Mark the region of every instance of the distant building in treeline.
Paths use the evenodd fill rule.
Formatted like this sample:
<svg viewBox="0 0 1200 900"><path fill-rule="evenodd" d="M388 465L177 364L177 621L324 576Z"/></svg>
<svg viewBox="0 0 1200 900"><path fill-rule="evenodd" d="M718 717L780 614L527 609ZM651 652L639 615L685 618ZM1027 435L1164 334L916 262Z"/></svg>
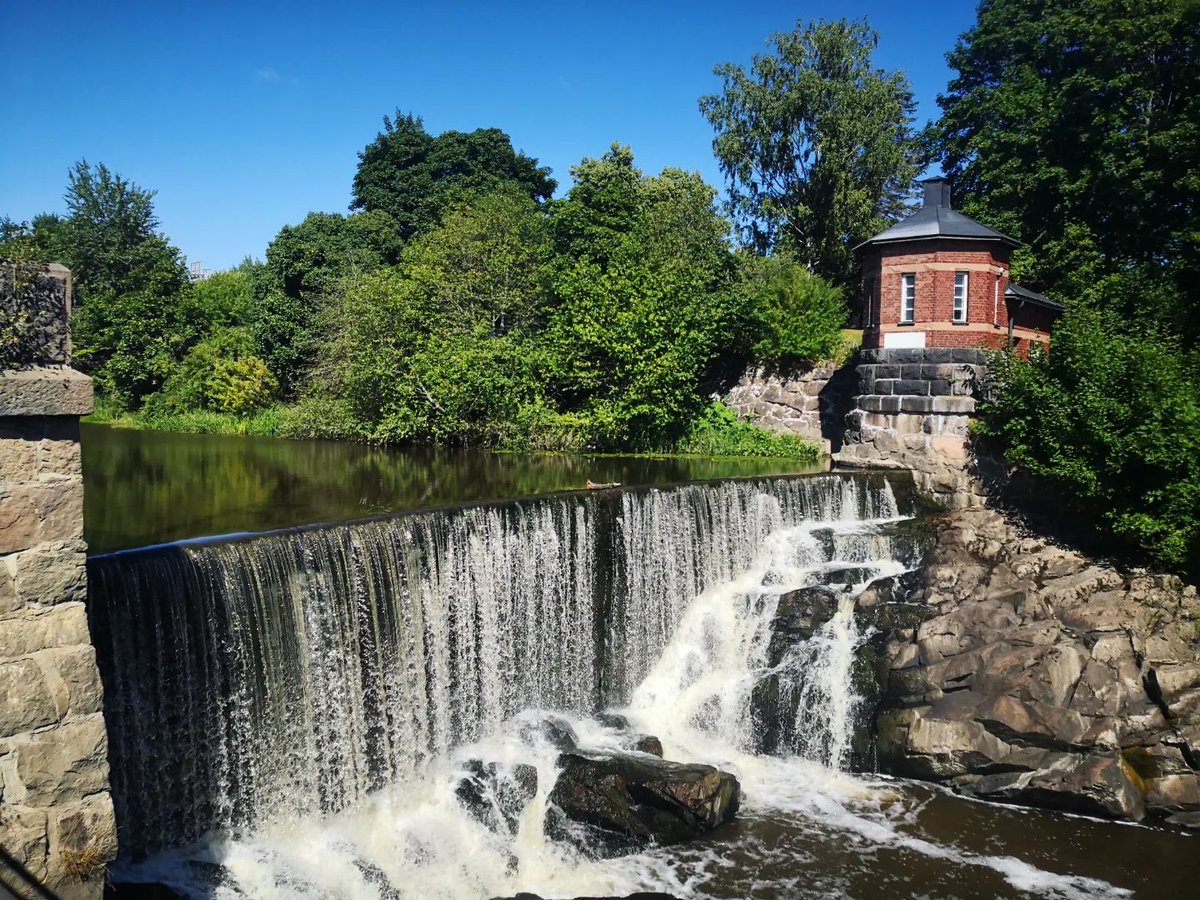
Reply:
<svg viewBox="0 0 1200 900"><path fill-rule="evenodd" d="M861 312L865 349L1015 347L1026 351L1032 343L1048 343L1054 322L1064 309L1060 304L1009 280L1009 258L1019 242L951 209L950 182L942 177L924 181L924 203L915 213L857 247L863 257L864 288Z"/></svg>
<svg viewBox="0 0 1200 900"><path fill-rule="evenodd" d="M194 283L208 279L214 273L210 270L204 269L199 261L191 262L188 273L188 278L190 283Z"/></svg>

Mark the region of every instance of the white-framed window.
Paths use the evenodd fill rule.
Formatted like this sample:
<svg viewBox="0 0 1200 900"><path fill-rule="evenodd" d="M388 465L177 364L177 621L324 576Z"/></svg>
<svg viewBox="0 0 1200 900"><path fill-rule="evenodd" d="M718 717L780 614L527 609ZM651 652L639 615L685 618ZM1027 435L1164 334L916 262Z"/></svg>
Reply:
<svg viewBox="0 0 1200 900"><path fill-rule="evenodd" d="M964 323L968 321L968 272L960 271L955 273L953 303L953 323Z"/></svg>
<svg viewBox="0 0 1200 900"><path fill-rule="evenodd" d="M901 277L901 323L913 323L915 319L915 293L916 277L915 273L903 273Z"/></svg>

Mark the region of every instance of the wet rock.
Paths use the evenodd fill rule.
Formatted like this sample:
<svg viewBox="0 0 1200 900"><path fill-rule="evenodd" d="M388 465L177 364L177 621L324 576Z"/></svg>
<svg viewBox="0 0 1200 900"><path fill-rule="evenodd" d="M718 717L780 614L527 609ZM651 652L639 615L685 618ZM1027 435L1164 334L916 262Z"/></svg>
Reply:
<svg viewBox="0 0 1200 900"><path fill-rule="evenodd" d="M594 718L597 722L605 727L623 731L627 730L631 727L628 718L621 714L610 711L603 711L596 714Z"/></svg>
<svg viewBox="0 0 1200 900"><path fill-rule="evenodd" d="M922 586L904 598L918 611L904 621L887 622L876 613L894 605L880 599L888 586L871 587L880 597L866 611L877 628L878 672L883 690L875 726L881 770L939 781L980 798L1135 820L1146 814L1174 819L1200 812L1200 653L1194 623L1200 612L1196 591L1169 576L1122 573L1024 533L995 511L972 508L937 519L933 545L919 569Z"/></svg>
<svg viewBox="0 0 1200 900"><path fill-rule="evenodd" d="M1119 756L1103 756L1062 753L1044 758L1035 771L989 775L967 786L968 792L985 799L1056 809L1100 817L1139 820L1145 815L1145 805L1142 793Z"/></svg>
<svg viewBox="0 0 1200 900"><path fill-rule="evenodd" d="M662 759L663 755L663 747L660 739L656 736L643 734L635 734L631 736L626 745L627 749L656 756Z"/></svg>
<svg viewBox="0 0 1200 900"><path fill-rule="evenodd" d="M624 755L596 758L564 753L559 760L561 773L550 795L544 831L551 838L571 844L592 857L603 858L634 852L651 845L673 844L706 834L734 816L740 799L740 787L733 775L705 765L669 762L644 756Z"/></svg>
<svg viewBox="0 0 1200 900"><path fill-rule="evenodd" d="M507 769L496 764L473 759L463 765L467 775L461 779L455 789L456 798L471 815L493 831L505 830L510 834L516 834L522 812L530 800L536 795L538 779L534 766L519 764Z"/></svg>
<svg viewBox="0 0 1200 900"><path fill-rule="evenodd" d="M549 716L534 722L523 724L520 730L520 737L526 744L545 743L562 752L569 752L578 748L578 737L573 727L564 719L554 716Z"/></svg>

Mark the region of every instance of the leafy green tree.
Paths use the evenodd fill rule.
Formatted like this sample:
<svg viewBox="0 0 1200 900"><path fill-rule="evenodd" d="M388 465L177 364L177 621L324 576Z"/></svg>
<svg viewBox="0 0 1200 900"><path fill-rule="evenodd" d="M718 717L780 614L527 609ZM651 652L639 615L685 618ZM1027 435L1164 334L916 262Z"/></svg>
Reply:
<svg viewBox="0 0 1200 900"><path fill-rule="evenodd" d="M100 391L123 406L134 406L160 386L193 336L185 312L186 274L180 254L158 231L159 225L153 209L153 194L122 178L101 164L94 167L81 160L70 170L65 198L68 216L40 215L24 237L27 251L65 264L72 269L75 299L72 323L75 363L93 375Z"/></svg>
<svg viewBox="0 0 1200 900"><path fill-rule="evenodd" d="M498 336L512 332L526 334L543 322L548 304L546 269L553 253L546 219L531 199L516 193L500 192L478 197L446 214L439 228L412 244L403 255L403 265L409 277L418 284L442 327L450 331L478 331Z"/></svg>
<svg viewBox="0 0 1200 900"><path fill-rule="evenodd" d="M668 169L657 178L645 178L632 164L632 155L624 148L615 148L599 161L588 161L573 170L575 185L554 212L555 225L567 221L571 227L555 232L569 234L579 255L561 260L554 285L559 304L547 334L550 385L562 412L575 415L587 444L597 449L666 447L701 405L699 382L727 346L740 314L737 293L731 289L732 264L724 239L727 227L714 210L715 191L696 176ZM623 215L627 224L616 227Z"/></svg>
<svg viewBox="0 0 1200 900"><path fill-rule="evenodd" d="M999 357L993 367L998 384L992 401L984 406L980 433L998 444L1008 463L1036 479L1042 492L1055 498L1056 514L1091 525L1093 539L1170 567L1200 575L1200 354L1183 352L1177 342L1156 331L1132 332L1127 322L1082 306L1069 312L1056 326L1051 353L1036 353L1029 361L1015 355Z"/></svg>
<svg viewBox="0 0 1200 900"><path fill-rule="evenodd" d="M742 256L742 288L749 296L757 339L753 347L753 357L758 361L774 365L808 363L835 358L842 345L841 329L848 314L842 290L792 260L778 254L766 257L747 254Z"/></svg>
<svg viewBox="0 0 1200 900"><path fill-rule="evenodd" d="M421 118L397 111L394 119L384 116L384 129L359 155L360 162L354 178L352 209L387 212L396 223L399 233L405 240L436 225L447 209L463 201L466 194L484 194L498 190L517 191L538 202L549 199L556 186L548 168L538 166L537 160L513 149L509 136L499 129L480 129L470 132L447 131L435 137L426 132Z"/></svg>
<svg viewBox="0 0 1200 900"><path fill-rule="evenodd" d="M349 279L359 278L397 260L401 244L394 221L385 212L369 211L348 216L312 212L298 226L285 226L267 248L265 264L254 270L255 287L251 313L252 327L259 353L279 380L283 396L294 397L299 391L306 367L312 362L319 306Z"/></svg>
<svg viewBox="0 0 1200 900"><path fill-rule="evenodd" d="M642 196L643 174L635 167L632 149L615 143L599 159L585 158L570 170L573 184L566 199L553 203L550 209L557 249L565 257L576 259L585 257L603 266L611 255L623 242L637 220Z"/></svg>
<svg viewBox="0 0 1200 900"><path fill-rule="evenodd" d="M400 264L352 282L322 311L323 339L313 372L309 408L325 422L317 432L385 441L496 445L521 442L522 409L542 405L537 368L541 352L530 338L546 315L545 269L551 250L545 219L532 201L519 194L497 193L480 197L447 213L441 225L417 239L404 250Z"/></svg>
<svg viewBox="0 0 1200 900"><path fill-rule="evenodd" d="M866 22L838 21L803 25L772 37L773 53L755 56L750 72L730 62L714 69L723 81L722 93L701 98L699 107L717 133L712 146L729 184L728 210L742 229L748 244L763 252L776 248L789 251L813 271L839 285L850 286L857 278L852 246L876 233L901 212L922 162L919 141L913 127L915 104L908 79L900 72L885 72L871 63L878 36Z"/></svg>
<svg viewBox="0 0 1200 900"><path fill-rule="evenodd" d="M953 176L965 211L1030 245L1014 257L1013 273L1066 300L1091 300L1127 318L1163 323L1193 346L1200 335L1195 272L1200 265L1200 29L1200 5L1177 0L983 0L975 26L962 36L947 59L956 74L939 101L944 115L929 134L948 174Z"/></svg>
<svg viewBox="0 0 1200 900"><path fill-rule="evenodd" d="M244 416L269 404L275 397L278 387L277 381L265 362L255 355L256 345L248 330L243 327L227 327L217 326L192 347L165 382L161 392L150 399L147 406L174 412L187 412L202 410Z"/></svg>

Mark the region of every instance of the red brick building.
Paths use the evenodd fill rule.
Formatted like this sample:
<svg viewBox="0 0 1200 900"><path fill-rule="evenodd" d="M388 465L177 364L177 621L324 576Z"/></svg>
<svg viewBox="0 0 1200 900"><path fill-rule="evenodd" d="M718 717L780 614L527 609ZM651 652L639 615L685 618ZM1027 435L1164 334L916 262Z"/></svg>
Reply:
<svg viewBox="0 0 1200 900"><path fill-rule="evenodd" d="M1015 347L1027 350L1032 342L1048 343L1053 323L1064 309L1060 304L1009 280L1009 259L1018 242L950 208L950 182L942 177L924 180L924 203L915 213L855 248L862 254L864 281L861 315L864 349Z"/></svg>

